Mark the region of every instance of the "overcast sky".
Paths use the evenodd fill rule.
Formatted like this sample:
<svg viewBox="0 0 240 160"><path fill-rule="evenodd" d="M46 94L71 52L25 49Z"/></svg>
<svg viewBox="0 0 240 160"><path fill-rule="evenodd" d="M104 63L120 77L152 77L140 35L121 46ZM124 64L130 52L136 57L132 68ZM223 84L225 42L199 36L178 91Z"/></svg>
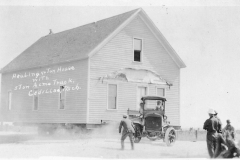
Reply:
<svg viewBox="0 0 240 160"><path fill-rule="evenodd" d="M208 1L184 1L180 4L172 1L139 1L138 6L132 1L123 1L107 7L103 2L96 7L96 3L84 4L73 1L75 3L66 3L71 1L59 1L60 3L41 4L36 2L32 3L21 4L16 2L11 4L6 2L0 2L0 64L0 68L3 67L41 37L47 35L50 28L55 33L59 32L116 15L141 7L152 20L188 67L181 70L181 124L184 128L188 127L201 128L204 122L208 117L207 112L209 108L215 109L219 112L219 116L225 125L226 119L230 119L235 127L240 129L240 125L236 125L240 120L240 19L240 6L238 1L220 1L223 3L205 3ZM74 4L76 6L65 6Z"/></svg>

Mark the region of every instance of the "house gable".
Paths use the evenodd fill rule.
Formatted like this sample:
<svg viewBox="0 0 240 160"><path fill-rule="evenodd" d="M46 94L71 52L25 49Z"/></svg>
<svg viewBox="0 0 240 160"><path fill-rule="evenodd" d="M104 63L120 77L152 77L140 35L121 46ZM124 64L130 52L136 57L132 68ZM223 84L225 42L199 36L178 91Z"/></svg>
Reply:
<svg viewBox="0 0 240 160"><path fill-rule="evenodd" d="M146 69L151 70L157 72L160 76L164 75L164 77L167 81L171 82L175 73L171 73L174 72L178 72L180 68L178 64L172 59L172 57L163 45L156 37L156 35L152 32L139 15L136 15L129 23L110 40L101 48L94 54L90 58L91 64L90 71L94 78L103 76L108 73L113 72L121 68L127 68ZM143 58L142 56L143 61L139 63L137 62L133 62L133 38L139 38L143 40ZM97 71L95 75L95 70ZM164 71L168 70L168 72ZM101 69L106 68L103 70Z"/></svg>
<svg viewBox="0 0 240 160"><path fill-rule="evenodd" d="M169 54L173 60L178 66L180 68L185 68L186 66L185 64L175 51L163 35L160 31L152 21L147 15L144 10L141 10L141 12L139 12L139 16L143 21L145 24L154 35L158 41L159 41Z"/></svg>
<svg viewBox="0 0 240 160"><path fill-rule="evenodd" d="M123 23L111 34L101 43L88 54L89 57L91 57L100 49L105 45L115 36L130 23L137 17L140 17L143 22L148 28L156 38L162 45L168 53L179 68L185 68L186 66L184 63L166 39L152 21L142 9L140 8L130 17Z"/></svg>

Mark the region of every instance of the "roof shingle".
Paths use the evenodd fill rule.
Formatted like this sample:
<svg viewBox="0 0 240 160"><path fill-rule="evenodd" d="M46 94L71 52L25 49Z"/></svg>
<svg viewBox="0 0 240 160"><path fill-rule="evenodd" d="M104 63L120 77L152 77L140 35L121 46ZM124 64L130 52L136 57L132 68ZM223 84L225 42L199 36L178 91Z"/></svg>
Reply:
<svg viewBox="0 0 240 160"><path fill-rule="evenodd" d="M25 69L54 64L62 62L80 59L87 58L89 53L106 38L113 32L132 15L139 9L137 9L122 14L105 19L92 23L58 33L45 36L41 38L28 48L24 51L17 57L3 68L0 72L9 72L17 70L21 70Z"/></svg>

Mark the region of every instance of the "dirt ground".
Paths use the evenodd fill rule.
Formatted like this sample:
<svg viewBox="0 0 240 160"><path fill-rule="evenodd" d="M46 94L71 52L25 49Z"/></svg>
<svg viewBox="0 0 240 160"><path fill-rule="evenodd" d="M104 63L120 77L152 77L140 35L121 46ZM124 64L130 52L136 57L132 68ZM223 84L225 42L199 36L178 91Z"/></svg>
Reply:
<svg viewBox="0 0 240 160"><path fill-rule="evenodd" d="M113 136L106 135L90 134L78 135L70 136L72 135L64 136L50 136L40 137L33 133L25 134L27 133L7 133L0 133L0 159L11 158L29 158L33 159L44 158L78 158L95 158L118 159L144 159L167 158L208 158L208 155L205 141L178 141L172 146L168 148L162 140L155 141L151 141L144 137L138 144L135 144L135 150L131 150L129 138L125 140L125 150L120 150L120 133Z"/></svg>

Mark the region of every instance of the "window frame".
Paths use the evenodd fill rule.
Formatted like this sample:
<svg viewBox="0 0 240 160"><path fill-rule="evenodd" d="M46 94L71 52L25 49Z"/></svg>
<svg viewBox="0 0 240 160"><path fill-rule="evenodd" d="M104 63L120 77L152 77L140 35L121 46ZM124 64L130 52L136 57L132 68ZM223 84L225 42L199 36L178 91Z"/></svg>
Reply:
<svg viewBox="0 0 240 160"><path fill-rule="evenodd" d="M136 103L137 103L135 108L137 109L135 110L138 110L137 107L138 109L140 104L138 104L138 89L140 87L145 87L146 89L146 95L150 94L149 93L149 85L145 84L146 85L143 84L139 84L141 85L137 85L136 88ZM142 101L140 100L139 100L140 103Z"/></svg>
<svg viewBox="0 0 240 160"><path fill-rule="evenodd" d="M135 37L133 37L133 62L136 63L143 63L143 38ZM140 57L140 61L135 61L134 58L135 52L134 54L135 48L134 50L135 46L134 40L137 39L141 40L141 50Z"/></svg>
<svg viewBox="0 0 240 160"><path fill-rule="evenodd" d="M8 95L7 106L9 111L12 110L12 97L13 95L12 90L10 90L8 91ZM9 101L10 96L9 98L9 93L11 93L11 99Z"/></svg>
<svg viewBox="0 0 240 160"><path fill-rule="evenodd" d="M66 86L67 85L60 85L59 88L59 92L60 90L59 95L59 102L58 109L61 110L65 110L66 106L66 88L65 90ZM61 96L62 98L61 93L62 95L61 89L62 86L64 86L64 108L61 108Z"/></svg>
<svg viewBox="0 0 240 160"><path fill-rule="evenodd" d="M166 95L166 88L164 87L156 87L156 96L158 96L158 89L163 89L164 91L164 96L163 96L165 99Z"/></svg>
<svg viewBox="0 0 240 160"><path fill-rule="evenodd" d="M38 111L39 109L39 99L38 88L34 88L33 91L33 106L32 110L35 111ZM35 101L34 103L35 98L34 100L35 94L34 96L35 90L37 90L37 95L36 95L38 98L37 109L36 110L33 108L35 108L34 104L35 106Z"/></svg>
<svg viewBox="0 0 240 160"><path fill-rule="evenodd" d="M107 108L105 109L112 111L118 110L118 86L119 88L118 83L107 83ZM117 89L116 87L117 92L116 90L117 97L116 100L116 108L114 109L109 109L108 99L109 95L108 96L109 92L109 85L116 85Z"/></svg>

